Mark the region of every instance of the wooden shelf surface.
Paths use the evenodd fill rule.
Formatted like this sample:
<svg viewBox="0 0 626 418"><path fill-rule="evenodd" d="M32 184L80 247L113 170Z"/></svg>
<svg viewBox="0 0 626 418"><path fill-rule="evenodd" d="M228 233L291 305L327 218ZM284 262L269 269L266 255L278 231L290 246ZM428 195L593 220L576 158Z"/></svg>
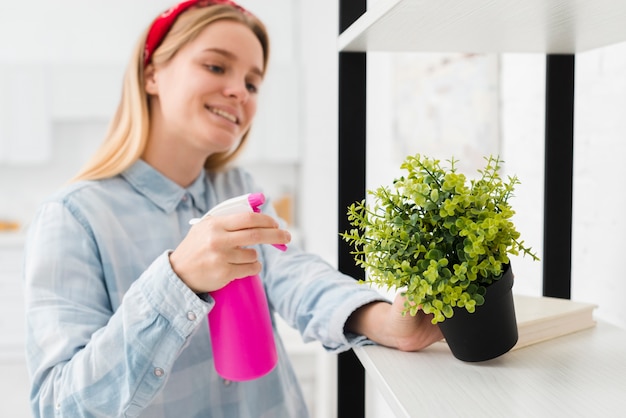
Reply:
<svg viewBox="0 0 626 418"><path fill-rule="evenodd" d="M488 53L535 53L568 54L581 52L626 41L626 1L613 0L383 0L378 0L355 22L338 37L339 51L442 52Z"/></svg>
<svg viewBox="0 0 626 418"><path fill-rule="evenodd" d="M413 417L418 415L432 418L460 416L475 417L615 417L623 415L625 403L623 394L626 383L625 369L626 331L600 321L596 327L515 350L495 359L477 363L466 363L454 358L446 343L437 343L420 352L410 353L379 346L357 347L355 352L364 366L369 379L395 417Z"/></svg>

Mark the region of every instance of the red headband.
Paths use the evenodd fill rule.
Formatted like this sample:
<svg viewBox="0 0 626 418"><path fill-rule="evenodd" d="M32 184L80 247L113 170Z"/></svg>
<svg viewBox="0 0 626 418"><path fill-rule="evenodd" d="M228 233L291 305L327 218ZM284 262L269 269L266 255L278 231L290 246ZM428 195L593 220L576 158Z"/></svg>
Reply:
<svg viewBox="0 0 626 418"><path fill-rule="evenodd" d="M228 5L233 7L243 13L249 14L245 9L234 2L229 0L188 0L180 3L170 8L155 19L151 26L146 39L144 53L144 67L149 63L155 50L161 43L179 15L193 6L204 7L212 5Z"/></svg>

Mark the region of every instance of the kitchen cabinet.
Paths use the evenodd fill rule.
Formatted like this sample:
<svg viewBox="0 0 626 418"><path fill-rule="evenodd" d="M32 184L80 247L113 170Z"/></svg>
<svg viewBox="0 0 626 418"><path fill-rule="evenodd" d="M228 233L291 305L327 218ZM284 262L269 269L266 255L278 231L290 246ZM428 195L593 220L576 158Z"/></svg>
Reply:
<svg viewBox="0 0 626 418"><path fill-rule="evenodd" d="M340 4L339 67L339 228L344 231L348 226L345 214L347 204L365 198L366 112L365 106L366 56L371 51L495 53L546 53L546 102L544 216L543 295L569 298L570 292L573 160L574 89L575 54L626 40L626 4L608 0L590 2L559 0L471 0L460 2L452 0L383 0L368 2L342 0ZM362 273L355 269L347 244L339 243L339 269L357 277ZM345 361L352 366L339 365L339 381L362 380L363 375L353 357ZM339 383L339 415L358 407L363 398L355 397L353 392L343 392ZM346 378L341 376L345 366Z"/></svg>

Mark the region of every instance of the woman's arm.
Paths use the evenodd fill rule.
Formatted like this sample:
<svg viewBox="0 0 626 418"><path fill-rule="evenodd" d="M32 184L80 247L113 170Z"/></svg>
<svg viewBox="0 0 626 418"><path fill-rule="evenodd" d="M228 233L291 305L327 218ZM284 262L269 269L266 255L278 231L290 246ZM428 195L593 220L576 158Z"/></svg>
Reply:
<svg viewBox="0 0 626 418"><path fill-rule="evenodd" d="M27 360L32 382L31 403L34 416L136 416L152 400L165 383L172 365L186 341L211 308L186 287L171 270L166 253L162 254L127 291L119 307L113 312L109 292L124 292L119 289L110 289L105 281L99 246L81 216L57 202L46 204L36 217L30 229L26 248L25 287L27 326ZM187 312L196 312L194 320Z"/></svg>

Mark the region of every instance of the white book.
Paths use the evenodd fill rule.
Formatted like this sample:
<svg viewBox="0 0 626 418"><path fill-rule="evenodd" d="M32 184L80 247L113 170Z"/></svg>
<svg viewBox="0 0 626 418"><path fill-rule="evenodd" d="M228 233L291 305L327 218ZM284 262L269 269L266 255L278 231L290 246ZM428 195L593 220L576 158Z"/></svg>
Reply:
<svg viewBox="0 0 626 418"><path fill-rule="evenodd" d="M519 335L517 344L512 349L516 349L593 327L596 323L593 313L597 305L588 303L549 297L539 297L519 295L514 295L514 301Z"/></svg>

